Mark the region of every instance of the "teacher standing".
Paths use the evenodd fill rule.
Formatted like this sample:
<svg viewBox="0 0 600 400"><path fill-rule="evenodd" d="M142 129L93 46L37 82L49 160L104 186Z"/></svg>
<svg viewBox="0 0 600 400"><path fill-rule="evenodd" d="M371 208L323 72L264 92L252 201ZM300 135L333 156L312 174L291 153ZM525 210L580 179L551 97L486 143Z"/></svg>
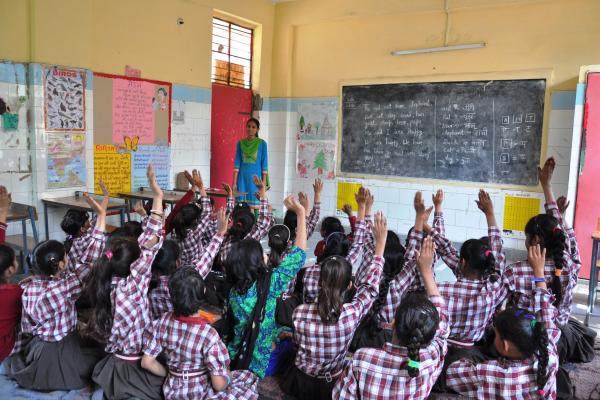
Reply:
<svg viewBox="0 0 600 400"><path fill-rule="evenodd" d="M260 128L260 124L258 120L254 118L250 118L247 122L246 127L247 138L239 140L236 146L236 155L234 163L233 184L233 192L244 192L247 194L237 197L237 201L244 201L253 206L259 206L259 201L254 194L259 191L253 180L254 176L261 177L269 188L268 175L268 164L267 143L258 137L258 133Z"/></svg>

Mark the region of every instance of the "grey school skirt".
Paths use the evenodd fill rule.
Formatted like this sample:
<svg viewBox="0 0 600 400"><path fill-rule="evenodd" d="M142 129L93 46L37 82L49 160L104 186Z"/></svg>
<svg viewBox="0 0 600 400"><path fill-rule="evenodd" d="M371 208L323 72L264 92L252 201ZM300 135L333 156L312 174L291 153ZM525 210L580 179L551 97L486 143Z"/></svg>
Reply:
<svg viewBox="0 0 600 400"><path fill-rule="evenodd" d="M75 330L58 342L46 342L35 336L28 340L20 351L7 358L4 365L8 377L15 380L21 387L32 390L48 391L61 390L72 390L84 388L91 383L91 376L95 365L105 354L101 348L86 344Z"/></svg>
<svg viewBox="0 0 600 400"><path fill-rule="evenodd" d="M99 362L94 369L92 377L93 381L101 387L104 393L105 398L112 400L128 399L133 398L144 400L149 400L162 399L163 395L162 386L165 378L157 376L142 368L140 360L132 361L126 361L119 358L112 354L109 354Z"/></svg>

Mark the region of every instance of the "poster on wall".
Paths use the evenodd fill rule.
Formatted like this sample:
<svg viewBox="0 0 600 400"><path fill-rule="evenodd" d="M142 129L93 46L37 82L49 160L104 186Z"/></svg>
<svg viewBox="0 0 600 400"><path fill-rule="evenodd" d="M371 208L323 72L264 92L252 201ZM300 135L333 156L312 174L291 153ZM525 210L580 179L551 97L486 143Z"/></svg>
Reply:
<svg viewBox="0 0 600 400"><path fill-rule="evenodd" d="M117 147L109 143L104 145L94 145L94 190L97 194L101 192L98 183L101 178L104 182L111 195L116 195L121 192L131 192L131 155L128 151L123 153L119 152Z"/></svg>
<svg viewBox="0 0 600 400"><path fill-rule="evenodd" d="M297 173L300 178L308 178L335 179L335 156L336 144L332 141L297 141Z"/></svg>
<svg viewBox="0 0 600 400"><path fill-rule="evenodd" d="M135 136L139 138L139 143L146 144L154 143L155 139L155 117L154 113L155 103L155 84L146 81L119 79L113 80L112 105L112 120L113 124L112 129L112 139L113 143L122 143L127 136ZM157 107L160 107L157 102Z"/></svg>
<svg viewBox="0 0 600 400"><path fill-rule="evenodd" d="M152 163L155 171L158 184L163 188L169 187L170 148L168 146L140 145L135 152L132 153L132 190L137 190L141 187L148 188L147 171L148 164Z"/></svg>
<svg viewBox="0 0 600 400"><path fill-rule="evenodd" d="M335 140L337 129L337 102L330 101L330 102L299 104L298 109L297 134L297 140Z"/></svg>
<svg viewBox="0 0 600 400"><path fill-rule="evenodd" d="M47 133L47 184L48 188L65 188L70 187L85 186L86 182L85 149L85 135L81 133Z"/></svg>
<svg viewBox="0 0 600 400"><path fill-rule="evenodd" d="M86 127L85 116L85 94L86 82L85 71L72 69L68 69L51 66L46 66L43 70L45 130L50 131L85 131Z"/></svg>

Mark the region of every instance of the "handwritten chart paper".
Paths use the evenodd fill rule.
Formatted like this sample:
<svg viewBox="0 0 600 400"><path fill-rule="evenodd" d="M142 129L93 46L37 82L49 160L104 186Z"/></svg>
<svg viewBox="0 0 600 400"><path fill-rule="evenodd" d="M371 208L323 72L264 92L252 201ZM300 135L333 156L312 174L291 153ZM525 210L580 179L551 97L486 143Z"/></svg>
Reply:
<svg viewBox="0 0 600 400"><path fill-rule="evenodd" d="M85 72L78 70L65 69L56 67L45 67L43 72L44 76L45 125L45 129L49 131L85 131Z"/></svg>
<svg viewBox="0 0 600 400"><path fill-rule="evenodd" d="M504 209L503 230L519 231L524 231L526 223L528 222L530 218L540 213L540 206L541 202L539 198L533 198L517 196L510 196L506 195L504 201Z"/></svg>
<svg viewBox="0 0 600 400"><path fill-rule="evenodd" d="M84 186L86 182L85 151L85 135L81 133L48 133L47 138L48 147L47 156L48 188L61 188L79 186Z"/></svg>
<svg viewBox="0 0 600 400"><path fill-rule="evenodd" d="M152 163L156 173L157 181L160 187L165 188L169 187L170 148L167 146L141 145L132 154L132 172L133 176L132 191L138 190L141 187L148 187L148 183L146 174L148 164Z"/></svg>
<svg viewBox="0 0 600 400"><path fill-rule="evenodd" d="M155 142L155 117L153 108L154 88L154 84L145 81L141 81L120 79L113 79L112 104L112 114L113 130L112 135L113 143L122 143L124 136L139 136L141 144L150 144Z"/></svg>
<svg viewBox="0 0 600 400"><path fill-rule="evenodd" d="M355 196L362 184L357 183L343 182L338 182L337 191L337 201L336 210L342 210L344 205L347 204L351 205L354 210L358 210L358 205L356 201Z"/></svg>
<svg viewBox="0 0 600 400"><path fill-rule="evenodd" d="M131 153L118 154L116 146L107 144L108 145L94 145L94 189L96 193L101 193L98 183L99 179L103 179L111 195L115 195L120 192L131 192Z"/></svg>

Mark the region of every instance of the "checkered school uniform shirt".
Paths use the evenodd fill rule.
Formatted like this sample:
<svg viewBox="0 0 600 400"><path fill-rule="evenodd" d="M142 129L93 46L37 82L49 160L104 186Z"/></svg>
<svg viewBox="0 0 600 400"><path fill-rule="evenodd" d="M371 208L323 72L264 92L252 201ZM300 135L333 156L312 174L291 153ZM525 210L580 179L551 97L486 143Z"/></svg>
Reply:
<svg viewBox="0 0 600 400"><path fill-rule="evenodd" d="M78 263L72 270L68 270L59 276L51 277L34 276L32 280L23 284L21 328L19 338L12 352L20 351L24 334L31 334L47 342L57 342L63 339L76 328L77 318L75 303L81 294L83 286L90 272L90 263ZM89 260L103 245L104 232L94 229L91 235L91 240L86 251L82 256L83 261Z"/></svg>
<svg viewBox="0 0 600 400"><path fill-rule="evenodd" d="M142 234L138 240L141 251L140 257L131 264L129 277L123 278L114 276L112 280L111 299L113 318L113 324L105 348L106 353L118 353L124 355L138 355L142 348L142 336L144 329L151 323L150 307L148 297L148 288L151 276L151 266L155 257L163 242L162 221L150 216L147 221ZM150 248L150 243L155 237L159 238L155 245Z"/></svg>
<svg viewBox="0 0 600 400"><path fill-rule="evenodd" d="M149 300L152 313L152 319L156 319L165 313L173 310L169 289L169 282L170 276L160 276L159 279L158 286L149 292ZM190 265L196 268L196 269L204 280L211 270L214 259L218 252L224 237L223 235L216 234L208 245L200 257L193 260Z"/></svg>
<svg viewBox="0 0 600 400"><path fill-rule="evenodd" d="M364 348L357 351L334 387L332 398L348 400L354 399L373 400L404 399L426 399L443 368L444 358L447 351L446 339L448 334L448 323L445 305L442 297L433 295L430 299L437 309L440 316L440 322L435 336L429 345L419 351L420 367L419 376L412 378L407 373L408 351L405 347L396 346L387 342L382 349Z"/></svg>
<svg viewBox="0 0 600 400"><path fill-rule="evenodd" d="M274 223L274 219L270 210L269 209L269 204L267 199L260 199L259 214L258 219L252 228L250 232L246 235L244 239L254 239L259 241L266 236L268 232ZM226 234L218 256L219 261L224 264L229 253L235 244L230 235Z"/></svg>
<svg viewBox="0 0 600 400"><path fill-rule="evenodd" d="M314 264L306 269L304 276L304 286L303 293L304 303L311 303L316 301L319 292L320 264ZM367 232L367 228L370 226L368 221L358 221L356 232L350 249L346 258L351 265L355 265L359 260ZM288 294L292 292L295 284L295 277L288 286ZM362 267L368 266L372 258L372 257L361 264ZM359 268L357 275L361 272L365 268Z"/></svg>
<svg viewBox="0 0 600 400"><path fill-rule="evenodd" d="M440 212L436 212L434 215L433 225L431 230L430 235L435 231L445 233L445 230L443 218L443 214ZM409 292L416 291L420 291L425 290L424 284L420 274L416 274L416 278L412 282L408 290ZM434 268L438 261L440 257L440 253L436 250L434 254L432 265L432 269L435 277L435 270ZM426 236L424 232L418 232L420 236L419 235L418 241L420 247L420 244ZM414 230L410 233L414 233Z"/></svg>
<svg viewBox="0 0 600 400"><path fill-rule="evenodd" d="M579 256L576 239L573 232L567 232L565 247L562 258L563 262L563 266L560 278L562 290L562 301L558 308L557 324L561 326L566 324L570 316L574 290L577 284L578 276L581 265L573 260L579 260ZM510 292L508 295L509 304L515 305L522 308L530 309L532 302L532 289L535 285L530 281L534 277L532 268L526 259L507 266L504 276ZM547 285L550 289L555 269L555 265L553 259L547 257L544 270ZM564 226L564 222L555 202L544 205L547 213L553 215L559 222L559 226Z"/></svg>
<svg viewBox="0 0 600 400"><path fill-rule="evenodd" d="M505 268L505 258L502 248L502 240L500 230L496 227L489 227L488 232L490 243L490 248L495 258L495 269L501 275L496 282L469 279L459 276L456 282L443 282L438 285L440 293L444 298L447 306L450 328L449 341L457 341L453 345L470 345L479 340L484 336L486 328L491 321L497 308L501 305L507 294L508 288L501 276ZM450 241L443 237L443 241Z"/></svg>
<svg viewBox="0 0 600 400"><path fill-rule="evenodd" d="M179 377L169 374L163 386L164 396L168 399L205 399L209 398L246 399L257 399L258 395L256 389L257 379L250 371L234 371L232 380L225 392L215 393L211 384L210 375L228 377L230 360L227 349L216 331L206 321L199 317L176 317L171 313L167 313L153 323L144 335L144 354L157 358L163 351L167 358L168 370L179 374L201 372L203 375L188 377Z"/></svg>
<svg viewBox="0 0 600 400"><path fill-rule="evenodd" d="M216 218L212 214L210 218L210 223L208 227L204 232L201 237L202 245L207 246L215 235L216 235L218 230L218 226ZM235 201L233 197L227 197L226 202L226 213L230 218L235 206Z"/></svg>
<svg viewBox="0 0 600 400"><path fill-rule="evenodd" d="M88 247L92 241L92 236L97 220L95 216L90 222L90 226L89 230L85 233L78 237L74 237L72 241L71 247L68 254L69 266L73 268L80 262L81 258L85 253Z"/></svg>
<svg viewBox="0 0 600 400"><path fill-rule="evenodd" d="M342 370L346 353L354 334L362 319L366 314L377 296L380 279L384 262L382 257L375 256L370 264L365 264L367 270L356 275L364 278L356 282L356 293L351 303L343 304L338 323L323 323L318 311L317 304L303 304L297 307L292 316L294 328L293 338L298 347L295 364L304 373L314 376L324 376L328 374L334 376Z"/></svg>
<svg viewBox="0 0 600 400"><path fill-rule="evenodd" d="M181 262L184 264L190 263L196 255L202 252L203 246L201 239L204 232L208 229L211 224L211 220L212 206L208 197L202 197L200 198L202 210L198 225L193 229L188 230L185 238L179 238L175 235L174 235L179 244Z"/></svg>
<svg viewBox="0 0 600 400"><path fill-rule="evenodd" d="M538 399L536 378L537 362L537 355L524 360L509 360L502 358L487 361L475 365L470 360L462 359L451 364L447 371L447 386L468 398L487 399ZM538 321L545 324L549 336L548 347L549 360L548 365L548 380L544 388L544 399L556 399L556 374L558 367L557 343L560 337L560 331L554 322L556 310L552 305L553 297L550 292L536 287L533 293L534 306L533 311L538 314Z"/></svg>

